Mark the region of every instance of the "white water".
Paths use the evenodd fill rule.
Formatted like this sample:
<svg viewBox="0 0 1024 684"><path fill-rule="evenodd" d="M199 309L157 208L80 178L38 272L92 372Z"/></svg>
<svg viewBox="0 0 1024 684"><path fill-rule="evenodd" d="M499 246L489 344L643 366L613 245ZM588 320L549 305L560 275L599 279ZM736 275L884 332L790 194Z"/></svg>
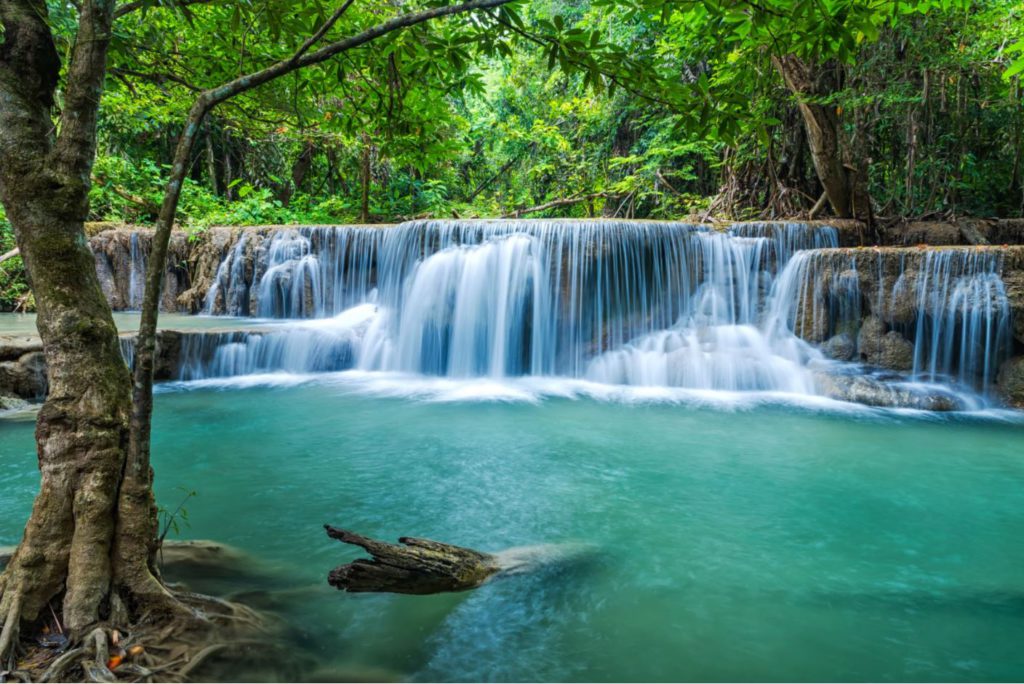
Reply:
<svg viewBox="0 0 1024 684"><path fill-rule="evenodd" d="M801 337L822 340L861 318L861 293L854 266L825 283L818 277L817 250L837 246L837 231L798 224L741 224L726 233L684 223L608 221L507 221L420 221L386 229L352 227L282 229L254 247L244 234L223 262L207 299L207 311L295 319L265 332L235 333L183 350L182 379L196 379L273 372L309 373L350 369L462 379L534 377L573 378L601 384L735 392L777 392L808 396L819 393L814 373L837 365ZM903 327L915 341L914 377L929 382L953 381L986 390L1010 343L1009 310L994 261L936 252L913 276L920 299L921 319ZM808 324L820 329L819 338L806 333Z"/></svg>
<svg viewBox="0 0 1024 684"><path fill-rule="evenodd" d="M904 334L913 344L913 365L910 375L919 382L947 383L988 393L1001 363L1012 355L1013 333L1010 303L1000 274L1000 253L993 251L962 249L930 249L901 264L896 278L886 274L882 253L807 251L794 256L778 279L776 316L780 330L792 330L805 337L822 339L856 326L862 315L862 288L858 278L858 261L863 261L875 278L873 311L881 313L889 327Z"/></svg>

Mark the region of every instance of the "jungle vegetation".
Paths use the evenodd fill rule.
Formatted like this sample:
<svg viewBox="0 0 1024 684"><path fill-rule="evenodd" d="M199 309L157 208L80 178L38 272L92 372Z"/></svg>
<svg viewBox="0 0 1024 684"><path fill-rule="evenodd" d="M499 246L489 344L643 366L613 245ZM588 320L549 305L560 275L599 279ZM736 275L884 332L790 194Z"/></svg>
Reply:
<svg viewBox="0 0 1024 684"><path fill-rule="evenodd" d="M149 453L153 350L164 255L172 226L198 229L213 224L377 222L421 216L840 216L872 221L876 216L1019 215L1024 209L1022 170L1024 6L1019 0L626 0L471 0L456 5L430 0L0 0L0 200L5 212L0 255L21 251L0 265L5 300L24 299L23 267L29 276L51 376L50 393L36 421L42 486L21 544L0 580L0 666L10 665L22 639L53 617L76 645L89 638L95 658L111 626L143 625L198 649L211 622L195 614L196 596L175 594L162 583L154 561L158 540ZM110 310L100 291L85 236L86 221L120 221L156 227L133 379L121 356Z"/></svg>

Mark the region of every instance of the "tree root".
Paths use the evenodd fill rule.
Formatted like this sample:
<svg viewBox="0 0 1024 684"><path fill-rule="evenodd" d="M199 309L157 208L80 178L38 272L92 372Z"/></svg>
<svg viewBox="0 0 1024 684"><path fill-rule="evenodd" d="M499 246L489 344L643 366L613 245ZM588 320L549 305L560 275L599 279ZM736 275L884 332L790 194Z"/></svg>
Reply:
<svg viewBox="0 0 1024 684"><path fill-rule="evenodd" d="M109 682L185 681L217 656L248 662L252 657L239 651L250 650L273 657L280 654L275 622L248 607L221 599L189 592L169 594L180 606L171 613L147 611L144 618L124 630L108 624L98 625L64 651L25 640L20 643L26 655L16 664L20 601L12 600L5 620L2 641L8 647L10 667L0 667L0 683L11 680L48 682L63 681ZM159 614L166 619L152 619Z"/></svg>
<svg viewBox="0 0 1024 684"><path fill-rule="evenodd" d="M22 600L20 594L16 593L12 596L6 596L0 597L0 606L7 605L6 615L0 610L0 619L4 623L0 632L0 670L6 672L16 670L15 666L21 617L21 608Z"/></svg>

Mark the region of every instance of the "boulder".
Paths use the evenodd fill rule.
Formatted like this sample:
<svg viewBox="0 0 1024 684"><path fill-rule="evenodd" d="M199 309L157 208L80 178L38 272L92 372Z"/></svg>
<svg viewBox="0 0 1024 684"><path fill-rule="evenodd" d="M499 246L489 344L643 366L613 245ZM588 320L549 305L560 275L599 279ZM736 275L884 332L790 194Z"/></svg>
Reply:
<svg viewBox="0 0 1024 684"><path fill-rule="evenodd" d="M953 394L937 387L917 387L899 382L887 382L869 376L853 375L836 375L825 373L816 373L815 379L818 390L823 395L836 400L862 404L869 406L889 408L906 408L931 411L952 411L964 409L963 403Z"/></svg>
<svg viewBox="0 0 1024 684"><path fill-rule="evenodd" d="M888 296L883 299L884 312L881 312L887 323L908 324L912 323L917 319L919 306L918 280L919 276L917 269L907 269L894 280Z"/></svg>
<svg viewBox="0 0 1024 684"><path fill-rule="evenodd" d="M7 361L15 361L27 354L31 352L41 352L43 348L40 337L30 336L0 336L0 362Z"/></svg>
<svg viewBox="0 0 1024 684"><path fill-rule="evenodd" d="M45 360L41 352L34 352L21 356L18 361L8 361L0 362L0 394L11 395L25 399L39 399L45 396L48 385L45 370Z"/></svg>
<svg viewBox="0 0 1024 684"><path fill-rule="evenodd" d="M997 381L998 389L1000 394L1008 404L1017 408L1024 408L1024 356L1016 356L1003 363L999 370Z"/></svg>
<svg viewBox="0 0 1024 684"><path fill-rule="evenodd" d="M896 331L885 332L885 325L878 317L872 316L865 319L858 334L857 345L857 352L861 360L868 364L891 370L909 370L913 367L914 345Z"/></svg>
<svg viewBox="0 0 1024 684"><path fill-rule="evenodd" d="M856 343L853 337L847 333L842 333L832 337L823 344L821 349L824 354L830 358L841 361L850 361L854 358L856 351Z"/></svg>

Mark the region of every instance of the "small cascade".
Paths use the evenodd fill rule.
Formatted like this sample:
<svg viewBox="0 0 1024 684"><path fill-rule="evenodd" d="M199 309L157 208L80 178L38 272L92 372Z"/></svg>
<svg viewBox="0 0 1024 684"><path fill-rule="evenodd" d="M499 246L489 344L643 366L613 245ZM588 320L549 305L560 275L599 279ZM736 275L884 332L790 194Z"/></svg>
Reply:
<svg viewBox="0 0 1024 684"><path fill-rule="evenodd" d="M286 319L330 317L368 300L376 272L376 254L385 229L360 226L282 228L268 234L244 231L218 267L214 281L206 296L204 309L206 313Z"/></svg>
<svg viewBox="0 0 1024 684"><path fill-rule="evenodd" d="M242 232L239 238L224 260L220 264L212 284L206 296L205 314L224 313L231 316L250 316L249 289L245 276L246 266L246 252L250 239L249 232Z"/></svg>
<svg viewBox="0 0 1024 684"><path fill-rule="evenodd" d="M997 254L976 251L932 250L927 253L919 273L917 286L918 312L914 327L915 347L913 375L933 382L952 378L961 385L978 385L986 392L1001 364L1011 356L1013 338L1009 300L1004 283L999 275L999 258Z"/></svg>
<svg viewBox="0 0 1024 684"><path fill-rule="evenodd" d="M139 232L132 232L129 239L130 243L129 256L129 280L128 309L134 311L141 310L143 301L148 258L147 252L141 248Z"/></svg>
<svg viewBox="0 0 1024 684"><path fill-rule="evenodd" d="M334 318L303 322L286 326L271 326L255 331L232 331L197 333L182 336L179 354L177 379L186 381L276 372L301 373L332 372L353 368L360 340L375 313L375 307L370 303L353 308Z"/></svg>
<svg viewBox="0 0 1024 684"><path fill-rule="evenodd" d="M996 250L956 249L931 249L923 250L827 250L798 253L778 277L778 286L769 317L777 328L790 330L809 342L830 342L842 335L855 342L858 360L907 373L917 381L951 383L988 392L1001 363L1011 356L1014 343L1010 301L1001 276L1001 254Z"/></svg>
<svg viewBox="0 0 1024 684"><path fill-rule="evenodd" d="M729 228L729 234L740 238L765 238L769 240L769 249L765 250L766 261L763 265L766 270L776 271L785 264L799 251L814 249L834 248L839 246L839 230L830 226L819 226L810 230L807 224L794 222L748 222L736 224Z"/></svg>

